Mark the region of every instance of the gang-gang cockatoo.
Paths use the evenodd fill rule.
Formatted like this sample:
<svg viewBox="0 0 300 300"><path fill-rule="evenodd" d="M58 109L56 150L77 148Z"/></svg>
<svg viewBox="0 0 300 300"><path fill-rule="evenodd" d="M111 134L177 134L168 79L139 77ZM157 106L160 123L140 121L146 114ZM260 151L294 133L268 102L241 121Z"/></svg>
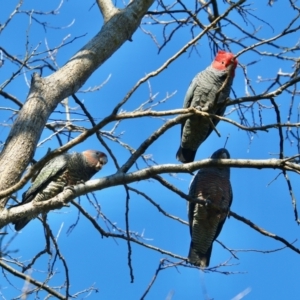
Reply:
<svg viewBox="0 0 300 300"><path fill-rule="evenodd" d="M188 202L188 215L191 240L190 248L188 256L188 261L192 264L204 268L209 265L213 242L219 235L226 219L231 205L233 196L230 180L230 167L209 167L200 169L192 181L190 186L189 195L194 198L207 201L207 205L193 202ZM230 154L226 149L222 148L212 154L211 159L230 159Z"/></svg>
<svg viewBox="0 0 300 300"><path fill-rule="evenodd" d="M23 194L22 201L18 206L25 204L32 201L45 201L59 194L66 186L75 185L78 183L87 181L103 167L107 162L107 156L102 152L94 150L88 150L81 153L76 152L72 153L65 153L54 158L47 163L40 171L27 191ZM36 215L29 215L14 222L15 230L19 231L32 219L36 217Z"/></svg>
<svg viewBox="0 0 300 300"><path fill-rule="evenodd" d="M223 51L219 51L211 65L201 72L197 74L191 83L187 91L182 108L188 108L193 107L201 111L220 116L223 116L226 108L223 104L229 96L237 64L237 61L232 53ZM208 118L197 115L194 115L184 120L181 126L181 142L176 157L180 161L184 163L193 162L198 148L207 138L212 131L214 126L218 124L219 120L212 118L210 121Z"/></svg>

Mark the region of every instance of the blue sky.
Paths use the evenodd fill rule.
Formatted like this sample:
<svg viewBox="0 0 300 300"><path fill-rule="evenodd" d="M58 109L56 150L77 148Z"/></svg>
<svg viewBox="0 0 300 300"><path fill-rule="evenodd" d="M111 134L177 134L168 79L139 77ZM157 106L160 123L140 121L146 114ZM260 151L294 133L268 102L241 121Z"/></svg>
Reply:
<svg viewBox="0 0 300 300"><path fill-rule="evenodd" d="M299 255L289 249L268 253L261 253L256 250L272 250L284 247L281 243L265 237L233 218L228 218L218 239L229 248L238 250L236 259L218 244L214 244L210 267L229 261L230 266L219 269L233 274L226 275L215 272L203 273L196 269L181 267L162 270L146 299L193 299L231 299L245 290L250 291L244 299L295 299L299 297ZM127 259L127 246L124 241L101 237L83 216L71 234L67 234L68 229L77 219L77 209L73 206L49 213L48 217L54 236L60 232L58 240L59 247L69 266L72 293L94 286L99 291L91 294L88 299L140 299L151 280L162 258L177 262L175 259L132 243L132 263L135 281L131 284ZM105 117L141 77L161 66L164 61L173 55L192 38L188 27L177 33L167 47L160 53L151 39L139 30L133 35L133 42L127 42L85 82L82 90L99 85L111 75L107 84L96 93L77 93L78 97L93 114L98 122ZM299 238L299 227L296 223L286 182L278 170L264 170L231 168L231 181L234 195L231 210L269 231L283 237L291 243ZM94 2L73 0L64 3L58 15L46 17L47 22L56 27L65 26L75 21L72 26L61 30L49 29L45 30L34 22L29 26L28 16L18 14L0 35L0 46L20 58L25 57L26 29L29 33L28 47L32 49L40 43L39 51L45 51L45 38L50 47L54 48L70 33L70 39L81 36L68 46L61 48L56 58L60 67L98 32L103 21L96 6L91 7ZM143 198L130 193L130 230L144 234L147 243L182 256L187 256L190 240L188 227L165 217L153 206ZM197 45L198 54L194 51L184 53L158 76L150 80L153 94L159 93L155 100L161 100L168 94L176 92L172 98L154 109L167 110L182 107L183 99L191 79L211 63L212 56L207 39L203 38ZM224 146L226 136L231 135L226 146L232 158L251 159L265 159L278 156L279 146L278 130L272 129L268 132L259 132L250 139L246 133L227 123L219 122L220 139L214 132L199 149L196 156L197 160L208 158L216 150ZM273 79L281 68L283 72L292 72L292 63L247 52L238 58L240 63L245 65L256 59L260 61L246 69L256 93L263 92L270 83L258 83L258 76ZM273 29L262 21L252 19L256 26L263 26L258 36L265 39L280 33L293 14L292 10L283 14L287 4L277 1L271 9L264 0L247 2L254 9L253 13L272 25ZM153 180L137 182L131 186L146 193L166 211L187 221L186 200L170 192ZM43 249L45 243L42 225L35 219L10 244L9 249L19 251L10 255L23 261L30 260L34 254ZM124 187L113 187L95 193L102 212L119 227L125 228L125 203L126 195ZM135 148L163 123L163 119L141 118L122 122L116 130L116 134L122 134L121 140ZM158 164L177 163L175 156L179 143L180 127L176 126L170 129L146 151ZM24 102L28 93L25 76L30 83L31 72L25 70L25 74L20 75L3 90ZM9 131L13 115L12 111L3 110L2 107L18 108L11 102L1 97L0 124L0 141L4 142ZM15 287L22 288L24 282L9 275L10 284L0 272L0 290L4 299L11 299L21 294ZM128 111L136 108L149 98L148 86L144 83L123 108ZM163 176L183 192L188 192L191 174L167 175ZM41 1L27 0L21 9L49 10L57 7L58 1ZM233 88L238 97L245 97L245 83L242 69L237 67ZM130 153L115 142L107 141L121 165L129 158ZM48 258L44 256L37 261L31 275L39 280L43 280ZM75 147L74 152L89 149L104 150L94 136ZM5 64L0 70L0 87L16 69L16 65L5 59ZM290 103L290 95L286 93L276 98L285 123ZM1 25L7 18L18 1L11 1L1 5L0 20ZM59 146L53 138L36 150L35 159L41 158L48 150ZM57 273L49 283L53 286L62 284L64 279L63 265L59 261L56 266ZM263 124L276 123L276 117L274 111L267 109L262 112ZM110 158L108 163L95 178L111 175L117 171ZM299 34L295 33L282 39L278 44L290 47L297 43ZM292 144L285 141L285 155L297 155L296 141ZM297 174L289 174L296 198L300 195ZM250 23L243 22L235 12L230 17L246 30L252 31ZM80 200L85 209L95 216L96 212L86 198L82 196ZM227 35L238 39L241 35L229 25L223 30ZM64 108L60 104L51 118L65 119ZM296 96L292 120L297 121L298 100ZM161 42L161 27L149 26L155 33ZM16 233L10 227L4 244ZM87 121L83 120L74 124L91 127ZM275 51L265 45L260 47L259 51ZM238 122L238 116L235 112L227 116ZM242 48L233 45L231 50L236 54ZM49 136L49 130L44 130L41 141ZM255 105L254 109L255 121L260 119ZM70 98L70 106L78 109L76 103ZM220 13L227 7L220 1ZM98 219L100 226L107 229L102 220ZM48 70L44 70L43 77L52 73ZM271 107L270 101L263 101L266 106ZM73 115L73 118L86 119L79 115ZM113 123L103 129L110 131ZM245 45L250 45L254 42L246 40ZM251 120L251 113L247 111L246 116ZM139 160L139 168L146 166ZM40 295L43 299L46 295L41 291ZM298 240L293 246L300 247ZM23 191L18 191L19 200ZM203 14L203 22L207 19Z"/></svg>

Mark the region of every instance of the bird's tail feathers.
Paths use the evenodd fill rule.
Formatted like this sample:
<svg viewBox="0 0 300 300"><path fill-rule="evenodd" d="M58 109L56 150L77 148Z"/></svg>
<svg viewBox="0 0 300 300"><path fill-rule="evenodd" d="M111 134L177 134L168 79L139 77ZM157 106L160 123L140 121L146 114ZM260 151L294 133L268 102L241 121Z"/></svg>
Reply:
<svg viewBox="0 0 300 300"><path fill-rule="evenodd" d="M210 259L212 248L211 246L205 254L203 254L201 253L196 251L193 247L192 241L190 247L190 248L188 256L188 262L196 266L198 266L202 268L205 268L209 266Z"/></svg>
<svg viewBox="0 0 300 300"><path fill-rule="evenodd" d="M15 225L15 229L16 231L20 231L22 229L30 222L31 218L26 217L21 219L20 219L14 222L13 224Z"/></svg>
<svg viewBox="0 0 300 300"><path fill-rule="evenodd" d="M182 148L181 146L180 146L177 152L176 157L180 162L185 163L193 162L196 154L196 151L189 149Z"/></svg>

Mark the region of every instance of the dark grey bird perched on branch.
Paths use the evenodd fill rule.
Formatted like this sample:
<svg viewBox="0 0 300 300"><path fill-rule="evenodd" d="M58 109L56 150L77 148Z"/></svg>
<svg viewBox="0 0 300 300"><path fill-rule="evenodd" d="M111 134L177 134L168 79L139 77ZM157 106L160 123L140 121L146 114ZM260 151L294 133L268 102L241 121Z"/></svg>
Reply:
<svg viewBox="0 0 300 300"><path fill-rule="evenodd" d="M206 168L200 169L197 174L193 179L189 191L189 195L200 200L206 200L209 204L203 205L198 203L188 202L188 215L191 239L188 261L192 264L204 268L209 265L213 242L219 235L226 219L231 205L233 195L230 180L230 167L210 167ZM230 154L226 149L222 148L214 152L211 158L214 159L230 159Z"/></svg>
<svg viewBox="0 0 300 300"><path fill-rule="evenodd" d="M44 201L50 199L60 193L66 186L75 185L80 182L88 181L92 176L102 169L102 168L107 162L107 156L102 152L94 150L88 150L81 153L73 152L75 153L65 153L56 157L48 162L40 171L29 189L23 194L22 202L16 206L19 206L34 201ZM15 230L19 231L32 219L36 217L31 215L20 219L14 222Z"/></svg>

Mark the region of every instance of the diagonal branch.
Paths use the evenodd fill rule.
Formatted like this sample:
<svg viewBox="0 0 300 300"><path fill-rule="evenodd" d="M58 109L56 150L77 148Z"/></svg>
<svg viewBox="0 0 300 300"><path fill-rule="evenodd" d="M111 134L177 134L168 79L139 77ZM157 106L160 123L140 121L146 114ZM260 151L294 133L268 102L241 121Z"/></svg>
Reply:
<svg viewBox="0 0 300 300"><path fill-rule="evenodd" d="M146 82L151 78L158 75L160 73L164 70L174 61L184 53L199 40L208 32L218 24L218 23L221 19L226 17L232 10L245 2L247 0L240 0L235 3L228 8L223 14L218 17L198 35L189 42L184 46L176 53L166 61L156 70L148 74L137 82L133 88L129 91L124 99L114 108L113 113L116 114L121 107L127 102L132 95L139 87L141 85Z"/></svg>
<svg viewBox="0 0 300 300"><path fill-rule="evenodd" d="M13 268L7 264L3 262L4 261L0 259L0 266L7 271L15 276L20 278L38 287L43 290L47 291L50 294L57 298L58 299L64 300L68 299L66 298L62 295L48 286L44 285L43 283L38 281L34 279L28 275L22 273Z"/></svg>
<svg viewBox="0 0 300 300"><path fill-rule="evenodd" d="M243 217L238 215L235 213L231 211L229 212L229 216L231 216L240 221L241 221L249 226L258 232L264 235L279 241L284 244L289 248L299 254L300 254L300 249L294 246L286 240L283 238L275 234L271 233L260 227L255 224L249 220Z"/></svg>

